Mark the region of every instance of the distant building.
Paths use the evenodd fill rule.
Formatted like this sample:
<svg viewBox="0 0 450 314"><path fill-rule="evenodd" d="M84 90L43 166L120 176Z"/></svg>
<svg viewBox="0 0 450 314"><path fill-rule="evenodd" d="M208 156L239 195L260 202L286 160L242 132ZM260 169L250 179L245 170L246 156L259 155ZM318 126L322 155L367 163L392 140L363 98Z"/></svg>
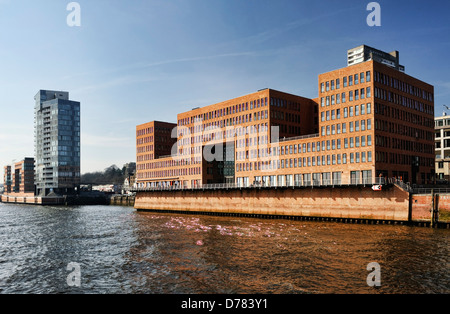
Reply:
<svg viewBox="0 0 450 314"><path fill-rule="evenodd" d="M12 181L11 166L9 165L4 167L4 193L11 193L12 189Z"/></svg>
<svg viewBox="0 0 450 314"><path fill-rule="evenodd" d="M15 164L13 178L13 191L17 193L35 193L34 176L34 158L25 158L25 159Z"/></svg>
<svg viewBox="0 0 450 314"><path fill-rule="evenodd" d="M450 116L445 115L435 118L435 135L436 173L436 178L439 182L444 180L449 181L450 179Z"/></svg>
<svg viewBox="0 0 450 314"><path fill-rule="evenodd" d="M21 161L14 164L14 168L9 165L4 168L4 173L5 189L4 193L35 193L34 176L34 158L26 158Z"/></svg>
<svg viewBox="0 0 450 314"><path fill-rule="evenodd" d="M80 181L80 103L78 102L69 100L69 93L61 91L40 90L35 97L35 150L36 164L35 173L36 195L47 195L52 191L58 194L69 194L79 189Z"/></svg>

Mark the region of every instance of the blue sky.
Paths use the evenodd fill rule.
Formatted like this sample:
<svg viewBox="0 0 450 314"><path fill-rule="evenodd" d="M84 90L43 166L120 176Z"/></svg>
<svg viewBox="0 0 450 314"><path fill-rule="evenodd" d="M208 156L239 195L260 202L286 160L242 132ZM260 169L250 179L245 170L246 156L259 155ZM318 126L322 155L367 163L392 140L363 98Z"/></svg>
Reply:
<svg viewBox="0 0 450 314"><path fill-rule="evenodd" d="M135 125L155 120L175 122L177 113L251 93L267 87L311 98L318 96L317 78L318 74L346 66L346 51L363 43L385 51L398 50L407 73L435 86L436 113L440 115L444 104L450 105L450 63L448 59L450 48L450 1L377 1L381 6L381 27L369 27L366 22L368 1L354 0L335 1L267 0L79 0L81 11L81 27L69 27L66 22L69 12L66 7L70 0L0 0L0 167L34 154L33 133L33 97L39 89L69 90L71 99L81 102L81 149L82 173L104 169L112 164L120 166L135 159Z"/></svg>

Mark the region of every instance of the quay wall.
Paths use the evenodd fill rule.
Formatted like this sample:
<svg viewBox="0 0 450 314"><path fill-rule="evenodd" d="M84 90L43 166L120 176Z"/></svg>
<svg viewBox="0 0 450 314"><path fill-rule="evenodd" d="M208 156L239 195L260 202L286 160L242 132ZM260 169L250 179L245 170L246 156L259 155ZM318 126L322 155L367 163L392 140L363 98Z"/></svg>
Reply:
<svg viewBox="0 0 450 314"><path fill-rule="evenodd" d="M5 203L26 204L47 205L59 205L64 204L64 198L48 197L22 196L24 195L16 196L12 194L11 194L9 195L1 195L0 200L1 198L1 202Z"/></svg>
<svg viewBox="0 0 450 314"><path fill-rule="evenodd" d="M131 195L115 195L110 197L110 205L127 206L134 206L135 202L135 197Z"/></svg>
<svg viewBox="0 0 450 314"><path fill-rule="evenodd" d="M135 199L135 209L142 210L219 213L236 214L267 215L313 217L342 218L380 220L399 221L408 221L410 217L410 194L397 186L389 186L380 191L373 191L371 187L355 186L345 186L343 187L298 188L285 187L281 188L242 189L236 188L232 189L161 191L138 192Z"/></svg>

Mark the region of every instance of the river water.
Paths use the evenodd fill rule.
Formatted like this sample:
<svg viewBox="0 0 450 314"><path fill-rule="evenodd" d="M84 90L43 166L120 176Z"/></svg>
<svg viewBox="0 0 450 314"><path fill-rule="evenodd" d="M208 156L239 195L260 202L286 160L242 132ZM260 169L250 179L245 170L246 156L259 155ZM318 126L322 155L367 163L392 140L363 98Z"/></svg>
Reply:
<svg viewBox="0 0 450 314"><path fill-rule="evenodd" d="M20 294L24 293L149 294L299 294L308 293L379 294L410 293L419 294L450 293L450 230L388 225L368 225L226 217L199 216L176 214L142 213L129 207L111 206L50 207L0 204L0 293ZM378 262L381 287L369 287L367 279L375 268L367 270L367 265L372 262ZM71 279L79 278L78 284Z"/></svg>

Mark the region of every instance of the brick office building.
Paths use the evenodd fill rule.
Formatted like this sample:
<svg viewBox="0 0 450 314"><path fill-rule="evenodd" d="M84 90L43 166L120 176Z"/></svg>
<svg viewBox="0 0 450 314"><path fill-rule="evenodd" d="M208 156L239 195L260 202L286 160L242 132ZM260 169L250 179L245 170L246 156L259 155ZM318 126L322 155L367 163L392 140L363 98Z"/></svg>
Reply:
<svg viewBox="0 0 450 314"><path fill-rule="evenodd" d="M35 193L34 176L34 158L24 158L23 160L14 164L14 168L8 165L4 167L5 193Z"/></svg>
<svg viewBox="0 0 450 314"><path fill-rule="evenodd" d="M191 187L214 183L234 183L244 187L252 184L271 185L354 184L375 182L378 177L396 177L410 183L426 183L434 178L434 112L433 87L404 73L404 68L384 64L368 55L344 68L319 75L319 97L315 100L268 89L213 105L178 114L177 123L176 155L152 160L148 157L137 170L137 187L142 188L164 185L179 185ZM139 141L139 125L137 139L138 165L141 151L145 145Z"/></svg>

